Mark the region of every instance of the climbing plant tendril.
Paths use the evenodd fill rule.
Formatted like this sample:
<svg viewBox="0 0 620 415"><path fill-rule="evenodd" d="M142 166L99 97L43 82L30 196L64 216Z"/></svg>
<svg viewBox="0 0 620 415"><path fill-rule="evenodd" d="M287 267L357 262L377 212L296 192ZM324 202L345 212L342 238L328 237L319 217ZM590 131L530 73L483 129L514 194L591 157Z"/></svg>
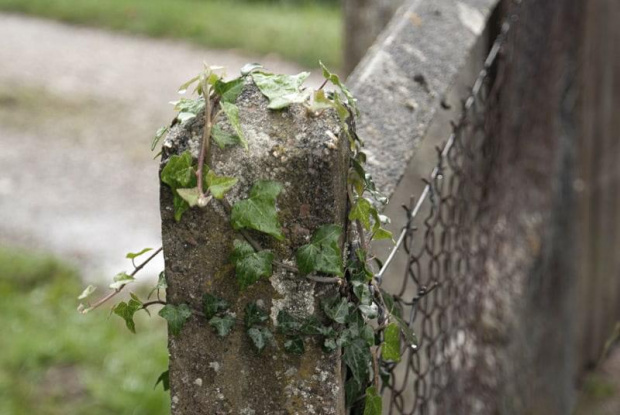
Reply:
<svg viewBox="0 0 620 415"><path fill-rule="evenodd" d="M366 160L362 140L356 135L355 120L359 114L355 100L344 84L321 63L325 82L317 91L302 86L309 74L305 72L294 76L269 73L256 63L244 66L239 77L225 82L217 68L205 66L202 72L180 87L181 94L192 88L196 98L184 98L172 103L178 113L170 126L158 129L151 146L153 151L172 126L202 115L205 121L197 161L189 151L170 157L161 172L161 181L172 189L175 221L181 221L185 212L218 202L229 216L231 227L240 234L229 257L240 291L271 277L274 268L281 268L314 282L339 285L338 293L321 301L322 317L298 318L283 310L278 312L276 329L287 353L303 354L308 336L319 337L325 354L341 350L347 373L345 386L346 402L351 414L377 415L381 413L380 381L382 376L380 360L398 362L402 348L415 344L415 336L401 317L401 313L391 296L379 289L374 270L381 267L381 262L370 254L371 240L392 239L392 234L382 227L389 219L379 214L380 208L387 203L364 168ZM262 233L279 241L286 239L279 220L277 202L283 185L275 181L255 180L246 198L231 204L226 195L238 182L238 178L221 176L209 166L211 144L223 149L234 146L249 147L241 126L236 102L246 82L253 82L269 101L268 109L279 112L293 104L305 105L309 117L325 111L334 111L340 120L341 136L347 138L351 151L347 188L349 224L344 231L341 226L327 223L317 229L306 244L298 248L295 254L296 265L282 263L272 251L263 249L250 235L249 231ZM267 353L276 340L268 325L269 313L260 302L248 302L241 318L229 311L231 299L221 298L213 293L202 293L202 309L192 309L186 304L171 304L161 299L160 292L167 288L164 272L145 300L130 292L130 298L112 306L112 312L122 318L131 332L136 333L134 314L155 305L163 306L158 314L167 320L170 335L178 336L187 320L193 315L205 319L215 335L225 339L232 330L244 330L248 341L258 354ZM146 248L138 252L126 254L135 268L130 273L122 272L115 277L110 292L91 304L88 299L95 291L94 286L88 286L80 296L79 312L85 313L103 305L135 281L135 275L163 249ZM216 125L219 117L226 117L230 127L225 130ZM164 372L156 382L168 389L168 373ZM133 260L148 253L147 259L137 266ZM331 82L332 90L324 89Z"/></svg>

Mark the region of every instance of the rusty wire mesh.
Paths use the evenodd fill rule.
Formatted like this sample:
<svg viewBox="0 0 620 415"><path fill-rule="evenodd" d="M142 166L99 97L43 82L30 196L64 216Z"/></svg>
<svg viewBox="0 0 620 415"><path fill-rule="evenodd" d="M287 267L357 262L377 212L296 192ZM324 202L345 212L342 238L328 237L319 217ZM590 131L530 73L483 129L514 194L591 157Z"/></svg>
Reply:
<svg viewBox="0 0 620 415"><path fill-rule="evenodd" d="M488 259L494 248L490 235L495 224L490 206L493 202L488 192L492 186L494 145L492 126L496 117L493 110L500 80L497 64L510 26L505 22L472 89L472 94L464 104L461 115L444 147L438 150L438 163L426 182L426 188L409 210L409 220L398 241L397 248L401 243L408 256L407 271L401 281L394 281L398 276L386 274L391 258L377 276L381 279L389 279L389 290L418 339L418 346L405 348L400 363L382 362L384 395L388 414L492 414L500 412L498 394L505 376L496 331L503 303L501 282L495 280L488 268Z"/></svg>

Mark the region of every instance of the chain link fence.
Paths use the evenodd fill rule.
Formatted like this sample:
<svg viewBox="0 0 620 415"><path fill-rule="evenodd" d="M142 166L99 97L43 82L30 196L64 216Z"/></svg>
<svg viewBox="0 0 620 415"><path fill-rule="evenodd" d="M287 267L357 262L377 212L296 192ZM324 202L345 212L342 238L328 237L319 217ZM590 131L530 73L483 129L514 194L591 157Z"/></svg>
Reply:
<svg viewBox="0 0 620 415"><path fill-rule="evenodd" d="M505 314L515 290L503 268L501 282L491 259L501 237L501 221L493 216L493 206L494 157L498 144L493 136L493 127L497 120L496 102L502 79L501 62L510 25L504 23L490 50L483 68L473 86L471 96L464 102L460 119L453 126L453 132L443 147L437 149L438 161L421 195L408 208L408 222L401 234L394 249L378 275L384 288L393 296L403 315L418 337L418 345L404 349L400 363L382 362L384 396L389 414L497 414L505 403L498 393L506 387L501 384L506 377L500 344L506 340L503 332L510 317ZM406 273L402 278L388 272L394 253L402 246L408 257Z"/></svg>

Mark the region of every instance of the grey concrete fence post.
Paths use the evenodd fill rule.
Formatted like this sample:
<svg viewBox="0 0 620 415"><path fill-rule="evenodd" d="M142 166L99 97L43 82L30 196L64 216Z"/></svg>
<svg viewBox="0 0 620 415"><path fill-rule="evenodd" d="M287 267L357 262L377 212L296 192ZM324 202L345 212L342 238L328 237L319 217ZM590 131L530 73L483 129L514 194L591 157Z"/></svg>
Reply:
<svg viewBox="0 0 620 415"><path fill-rule="evenodd" d="M241 323L247 303L255 300L270 312L269 328L275 333L278 311L284 310L297 317L320 316L319 298L338 292L338 285L314 282L275 264L270 279L262 279L243 292L239 289L229 257L235 240L243 240L242 236L232 228L227 210L219 201L213 199L205 209L193 208L186 212L178 223L174 220L173 195L169 187L161 184L162 234L168 290L167 301L171 304L187 303L192 309L201 309L201 297L207 292L227 299L238 322L229 336L221 339L200 315L193 314L178 336L169 335L171 400L173 415L262 414L344 414L343 371L339 352L325 353L318 340L306 339L304 355L285 354L279 334L275 334L274 342L260 354L255 351ZM326 224L345 225L347 206L347 174L349 163L348 140L340 135L339 121L333 112L325 111L319 116L310 116L302 105L294 105L288 109L276 111L267 108L268 101L249 80L237 101L242 128L249 144L248 151L239 146L222 150L214 146L208 163L218 174L240 178L239 182L227 196L231 204L247 196L252 185L259 180L274 180L282 184L283 190L277 199L278 215L285 237L282 241L250 230L251 236L266 249L270 249L281 264L294 265L294 255L297 248L306 243L317 228ZM190 149L196 158L204 121L200 115L194 119L174 127L163 144L163 164L172 155Z"/></svg>

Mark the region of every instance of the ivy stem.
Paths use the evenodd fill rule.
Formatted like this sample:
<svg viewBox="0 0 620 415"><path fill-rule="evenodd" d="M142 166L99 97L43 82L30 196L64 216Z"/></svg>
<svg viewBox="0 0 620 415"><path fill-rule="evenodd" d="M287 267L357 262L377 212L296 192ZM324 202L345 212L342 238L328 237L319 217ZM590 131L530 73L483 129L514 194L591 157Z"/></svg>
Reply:
<svg viewBox="0 0 620 415"><path fill-rule="evenodd" d="M160 300L154 300L152 301L146 302L142 304L142 309L145 309L149 307L150 306L159 304L162 305L166 305L167 303L167 302Z"/></svg>
<svg viewBox="0 0 620 415"><path fill-rule="evenodd" d="M212 115L210 91L210 87L206 81L205 81L202 86L203 95L205 100L205 124L203 130L203 134L200 153L198 160L198 168L196 173L198 185L198 190L200 197L206 196L203 189L203 167L210 150L210 140L212 125Z"/></svg>
<svg viewBox="0 0 620 415"><path fill-rule="evenodd" d="M373 368L374 375L373 379L375 388L380 391L379 385L379 372L378 357L380 350L380 346L372 350Z"/></svg>
<svg viewBox="0 0 620 415"><path fill-rule="evenodd" d="M325 79L324 81L318 89L318 90L322 90L326 85L328 81L328 79Z"/></svg>
<svg viewBox="0 0 620 415"><path fill-rule="evenodd" d="M336 284L340 285L343 284L343 279L338 277L322 277L310 275L306 275L305 278L315 282L323 283Z"/></svg>
<svg viewBox="0 0 620 415"><path fill-rule="evenodd" d="M94 310L100 306L108 301L122 291L126 284L119 288L112 291L105 296L96 301L92 306L88 308L88 311ZM134 269L130 275L128 276L133 277L148 263L164 249L161 247L156 250L143 262L137 266L134 266Z"/></svg>
<svg viewBox="0 0 620 415"><path fill-rule="evenodd" d="M368 251L368 247L366 243L365 233L364 232L363 227L360 220L358 218L356 221L355 219L356 228L358 235L360 239L360 243L364 251ZM355 205L355 199L352 188L351 186L348 186L347 191L351 206ZM357 196L360 197L362 196Z"/></svg>

